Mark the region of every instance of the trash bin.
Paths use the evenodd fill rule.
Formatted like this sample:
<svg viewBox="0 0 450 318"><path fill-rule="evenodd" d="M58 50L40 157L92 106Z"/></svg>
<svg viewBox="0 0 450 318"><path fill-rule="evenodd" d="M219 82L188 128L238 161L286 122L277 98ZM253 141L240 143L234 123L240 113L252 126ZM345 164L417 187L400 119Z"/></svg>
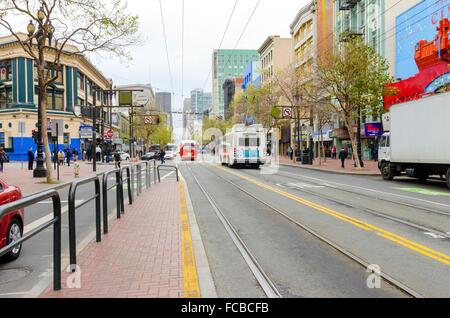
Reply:
<svg viewBox="0 0 450 318"><path fill-rule="evenodd" d="M302 164L305 165L312 165L312 160L311 155L309 150L307 150L303 152L302 159Z"/></svg>

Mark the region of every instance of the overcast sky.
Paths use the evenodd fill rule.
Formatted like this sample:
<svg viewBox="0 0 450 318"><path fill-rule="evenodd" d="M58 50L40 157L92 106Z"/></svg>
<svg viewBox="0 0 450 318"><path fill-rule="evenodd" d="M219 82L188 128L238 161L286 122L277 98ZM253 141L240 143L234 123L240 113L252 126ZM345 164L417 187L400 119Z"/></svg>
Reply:
<svg viewBox="0 0 450 318"><path fill-rule="evenodd" d="M181 92L182 46L182 0L162 0L169 52L170 63L172 71L173 91L175 95L173 106L175 110L180 110L182 103L182 95L187 98L191 90L198 88L203 88L207 91L211 91L211 78L206 82L211 65L212 51L218 47L230 14L235 2L234 0L185 0L185 9L184 92ZM144 43L140 46L131 48L134 60L126 64L122 64L117 60L112 60L106 57L93 56L92 60L103 72L107 76L113 78L116 84L151 83L157 90L172 91L165 50L164 38L161 20L159 0L129 0L129 9L140 17L140 31ZM289 36L289 26L298 11L307 1L303 0L262 0L245 34L239 44L237 49L257 49L269 35ZM239 0L222 48L233 49L252 11L258 0Z"/></svg>

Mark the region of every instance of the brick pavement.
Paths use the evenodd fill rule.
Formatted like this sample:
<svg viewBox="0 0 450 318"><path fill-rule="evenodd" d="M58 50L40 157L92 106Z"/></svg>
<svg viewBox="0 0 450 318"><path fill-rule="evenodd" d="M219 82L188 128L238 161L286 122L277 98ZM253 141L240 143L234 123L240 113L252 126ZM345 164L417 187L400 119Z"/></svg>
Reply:
<svg viewBox="0 0 450 318"><path fill-rule="evenodd" d="M179 187L175 181L166 181L144 192L137 198L133 206L127 206L125 216L121 219L112 223L110 233L104 237L101 243L92 242L78 255L78 264L81 270L81 289L68 289L66 281L69 274L64 272L62 282L63 290L55 293L50 287L40 296L46 298L177 298L185 296L183 278L180 214ZM187 291L188 296L192 295L191 291Z"/></svg>
<svg viewBox="0 0 450 318"><path fill-rule="evenodd" d="M346 160L345 169L341 168L341 164L340 160L328 159L324 162L322 158L322 163L320 166L317 158L312 166L304 165L299 163L295 163L286 157L280 157L280 164L304 168L305 169L317 170L330 172L342 174L359 175L375 175L379 176L380 172L378 168L378 163L373 161L364 161L365 167L361 170L357 170L354 166L353 160Z"/></svg>

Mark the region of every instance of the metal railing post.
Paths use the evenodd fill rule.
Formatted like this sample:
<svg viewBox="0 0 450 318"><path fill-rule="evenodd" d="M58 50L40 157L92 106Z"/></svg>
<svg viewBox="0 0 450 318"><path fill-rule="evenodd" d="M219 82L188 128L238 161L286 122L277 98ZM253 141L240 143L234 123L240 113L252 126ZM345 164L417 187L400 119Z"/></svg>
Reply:
<svg viewBox="0 0 450 318"><path fill-rule="evenodd" d="M53 202L54 218L56 221L53 226L53 288L56 292L57 291L61 290L61 270L62 272L61 263L61 219L61 201L58 193L56 192L52 199Z"/></svg>
<svg viewBox="0 0 450 318"><path fill-rule="evenodd" d="M154 184L157 184L156 174L157 174L156 168L157 164L156 165L156 160L154 160L153 163L154 163L153 168L154 180Z"/></svg>
<svg viewBox="0 0 450 318"><path fill-rule="evenodd" d="M123 198L121 196L121 180L120 171L118 170L116 170L116 209L117 217L120 218L121 214L121 210Z"/></svg>
<svg viewBox="0 0 450 318"><path fill-rule="evenodd" d="M81 207L85 205L95 199L95 208L96 230L96 242L101 242L101 188L99 179L99 175L94 177L89 178L82 180L73 182L70 187L69 192L68 198L69 202L69 217L69 245L70 265L72 273L76 270L77 259L76 254L76 209ZM76 195L78 186L90 183L90 182L94 182L95 186L95 196L77 206L76 205Z"/></svg>
<svg viewBox="0 0 450 318"><path fill-rule="evenodd" d="M105 173L103 176L102 186L103 212L103 230L104 234L108 234L109 230L108 223L108 190L107 183L109 174Z"/></svg>

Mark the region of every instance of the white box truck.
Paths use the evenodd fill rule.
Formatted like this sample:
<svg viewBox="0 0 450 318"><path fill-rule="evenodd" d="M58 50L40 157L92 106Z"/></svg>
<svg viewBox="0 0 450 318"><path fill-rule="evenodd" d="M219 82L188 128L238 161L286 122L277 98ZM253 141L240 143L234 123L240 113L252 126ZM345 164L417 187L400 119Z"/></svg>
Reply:
<svg viewBox="0 0 450 318"><path fill-rule="evenodd" d="M381 138L379 146L379 167L384 180L390 180L405 173L410 177L425 180L432 175L445 176L450 190L450 93L445 93L423 98L419 100L392 106L390 110L389 129Z"/></svg>

